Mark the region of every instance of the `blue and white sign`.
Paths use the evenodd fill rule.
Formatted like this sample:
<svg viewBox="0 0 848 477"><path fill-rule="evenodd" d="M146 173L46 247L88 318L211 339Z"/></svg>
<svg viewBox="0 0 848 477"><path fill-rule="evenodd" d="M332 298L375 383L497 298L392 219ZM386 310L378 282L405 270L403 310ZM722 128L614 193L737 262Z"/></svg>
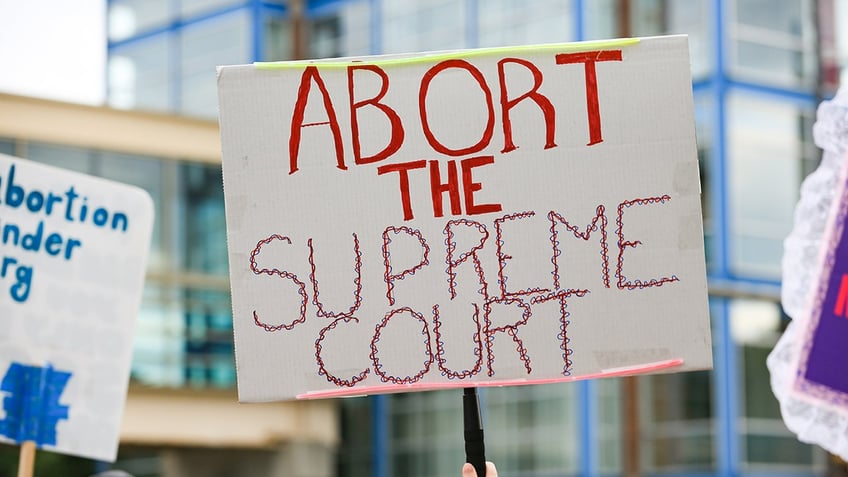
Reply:
<svg viewBox="0 0 848 477"><path fill-rule="evenodd" d="M0 349L0 442L34 441L41 449L114 462L128 383L135 322L139 309L154 217L152 200L145 190L0 154Z"/></svg>

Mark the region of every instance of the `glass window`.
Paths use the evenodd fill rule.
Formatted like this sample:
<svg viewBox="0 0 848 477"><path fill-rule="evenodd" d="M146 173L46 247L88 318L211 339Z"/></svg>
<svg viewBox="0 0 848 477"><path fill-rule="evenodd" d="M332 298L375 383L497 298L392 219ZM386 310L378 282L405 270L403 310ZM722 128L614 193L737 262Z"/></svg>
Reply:
<svg viewBox="0 0 848 477"><path fill-rule="evenodd" d="M713 95L709 94L696 95L694 99L697 143L701 188L701 202L703 219L706 259L708 269L712 267L713 259L712 248L711 246L719 225L714 223L712 187L713 181L720 179L713 177L713 153L715 114L715 104Z"/></svg>
<svg viewBox="0 0 848 477"><path fill-rule="evenodd" d="M226 388L235 386L236 378L234 355L231 307L228 290L205 290L185 289L185 381L189 386Z"/></svg>
<svg viewBox="0 0 848 477"><path fill-rule="evenodd" d="M342 23L339 15L332 14L309 20L309 52L308 56L311 58L336 58L344 55L342 41Z"/></svg>
<svg viewBox="0 0 848 477"><path fill-rule="evenodd" d="M29 143L27 146L27 157L32 160L56 167L81 173L90 174L94 174L94 155L91 151L83 149L39 143Z"/></svg>
<svg viewBox="0 0 848 477"><path fill-rule="evenodd" d="M383 45L384 53L403 53L423 51L457 49L465 47L465 9L464 2L457 0L436 0L429 2L382 2L383 14Z"/></svg>
<svg viewBox="0 0 848 477"><path fill-rule="evenodd" d="M814 89L817 70L817 60L815 50L814 22L812 16L813 9L810 0L735 0L730 9L730 38L729 63L734 74L749 80L760 81L781 86Z"/></svg>
<svg viewBox="0 0 848 477"><path fill-rule="evenodd" d="M148 266L148 270L160 270L174 261L164 242L161 224L166 213L163 207L163 181L162 162L148 157L106 152L97 152L76 148L38 143L30 143L27 148L28 156L31 160L68 170L101 177L126 184L137 186L147 191L153 199L155 215Z"/></svg>
<svg viewBox="0 0 848 477"><path fill-rule="evenodd" d="M14 140L10 140L0 138L0 153L10 155L16 155L16 148Z"/></svg>
<svg viewBox="0 0 848 477"><path fill-rule="evenodd" d="M282 61L291 59L293 55L292 47L292 30L289 22L287 18L269 16L264 19L263 26L264 46L263 50L265 55L262 61Z"/></svg>
<svg viewBox="0 0 848 477"><path fill-rule="evenodd" d="M619 0L602 0L584 3L586 11L585 18L587 39L600 39L624 37L640 37L671 34L687 34L689 38L689 46L693 78L699 78L708 75L713 67L712 26L712 2L708 0L635 0L627 2L628 8L622 9Z"/></svg>
<svg viewBox="0 0 848 477"><path fill-rule="evenodd" d="M137 109L153 111L168 111L170 107L169 83L171 78L171 71L169 59L169 45L171 37L167 34L161 34L111 50L107 65L108 77L108 104L113 107L124 109Z"/></svg>
<svg viewBox="0 0 848 477"><path fill-rule="evenodd" d="M685 470L692 472L707 471L713 468L715 463L714 436L714 423L712 412L711 372L701 371L684 373L644 376L619 379L607 379L596 381L598 418L597 425L599 470L602 475L612 475L622 472L624 464L623 453L632 446L638 448L639 470L648 473ZM638 410L638 414L632 422L625 415L628 404L634 405ZM629 386L628 380L633 380L634 386Z"/></svg>
<svg viewBox="0 0 848 477"><path fill-rule="evenodd" d="M355 0L342 3L330 13L308 18L309 58L332 58L346 56L358 56L370 54L370 5L369 1Z"/></svg>
<svg viewBox="0 0 848 477"><path fill-rule="evenodd" d="M666 0L665 22L666 26L662 34L687 34L689 38L689 46L693 79L706 77L714 68L713 27L712 2L708 0Z"/></svg>
<svg viewBox="0 0 848 477"><path fill-rule="evenodd" d="M464 462L464 455L462 421L462 397L461 392L449 390L423 393L396 394L390 397L391 427L391 469L388 475L401 475L409 477L425 477L456 474L458 470L457 463Z"/></svg>
<svg viewBox="0 0 848 477"><path fill-rule="evenodd" d="M602 379L594 381L594 388L596 392L595 400L597 412L596 430L598 441L596 446L598 454L598 467L602 475L612 475L619 474L622 469L622 451L623 447L622 430L622 388L620 379Z"/></svg>
<svg viewBox="0 0 848 477"><path fill-rule="evenodd" d="M739 348L740 368L737 394L742 397L743 412L739 422L743 460L748 469L767 473L797 471L824 470L824 452L817 447L801 443L793 433L787 429L782 420L778 403L771 391L769 374L766 365L767 357L788 322L788 318L782 314L779 305L774 302L747 299L731 301L729 309L732 336Z"/></svg>
<svg viewBox="0 0 848 477"><path fill-rule="evenodd" d="M588 2L584 2L585 11L584 16L585 40L591 40L615 38L622 36L620 32L619 23L620 13L618 8L619 4L618 0L595 0Z"/></svg>
<svg viewBox="0 0 848 477"><path fill-rule="evenodd" d="M497 463L499 472L506 475L540 476L576 473L579 448L577 434L575 384L559 384L523 386L485 389L483 396L487 459ZM460 402L459 394L455 392L450 396L454 401ZM432 473L427 475L449 475L450 471L446 470L437 474Z"/></svg>
<svg viewBox="0 0 848 477"><path fill-rule="evenodd" d="M480 391L486 439L487 458L497 463L499 472L506 475L543 476L574 472L577 467L577 440L574 407L573 384L490 388ZM459 390L421 393L399 394L391 397L391 418L392 464L391 475L418 476L450 475L458 473L458 464L464 461L462 422L462 398Z"/></svg>
<svg viewBox="0 0 848 477"><path fill-rule="evenodd" d="M180 112L194 116L213 118L217 117L217 97L216 66L223 65L245 64L251 62L250 19L247 8L216 17L187 26L180 37L180 50L182 60L180 66Z"/></svg>
<svg viewBox="0 0 848 477"><path fill-rule="evenodd" d="M387 399L388 396L372 397L358 397L339 400L340 426L341 440L338 451L338 476L343 477L373 477L372 466L373 445L372 426L372 405L375 399Z"/></svg>
<svg viewBox="0 0 848 477"><path fill-rule="evenodd" d="M222 179L220 166L192 163L183 163L173 170L177 178L175 186L178 206L174 223L178 233L181 260L180 271L187 274L185 278L193 277L182 291L185 337L185 381L189 386L204 387L233 387L236 379L233 351L232 318L229 292L227 284L228 260Z"/></svg>
<svg viewBox="0 0 848 477"><path fill-rule="evenodd" d="M714 466L715 459L712 411L712 397L711 374L705 371L650 376L638 378L644 402L642 408L643 418L639 420L642 430L643 446L648 448L647 460L642 467L651 470L669 470L673 469L708 470Z"/></svg>
<svg viewBox="0 0 848 477"><path fill-rule="evenodd" d="M803 111L792 105L756 96L741 94L730 94L728 102L728 143L727 182L728 226L730 233L730 264L733 272L753 277L776 279L780 278L780 266L783 249L783 240L791 230L793 223L793 214L804 172L803 160L810 150L806 143L811 126L812 113Z"/></svg>
<svg viewBox="0 0 848 477"><path fill-rule="evenodd" d="M138 320L137 318L130 377L134 380L144 384L156 386L182 386L185 381L185 361L186 347L184 313L181 288L169 284L148 280L145 285Z"/></svg>
<svg viewBox="0 0 848 477"><path fill-rule="evenodd" d="M545 0L533 2L527 2L520 0L490 0L480 4L478 8L479 16L479 46L485 47L564 42L573 41L573 7L571 1L553 0Z"/></svg>
<svg viewBox="0 0 848 477"><path fill-rule="evenodd" d="M150 158L114 153L99 153L97 166L93 173L102 177L119 182L137 186L147 191L153 198L155 217L151 241L151 248L148 260L148 270L160 270L167 266L171 261L163 240L161 221L164 216L163 201L163 174L161 161Z"/></svg>
<svg viewBox="0 0 848 477"><path fill-rule="evenodd" d="M190 271L223 276L228 275L228 260L222 174L220 167L201 164L187 164L181 166L182 193L185 212L185 237L184 246L185 268Z"/></svg>
<svg viewBox="0 0 848 477"><path fill-rule="evenodd" d="M371 26L370 18L371 8L370 2L366 0L353 0L345 3L340 9L343 35L343 56L358 56L372 54L371 43L371 36L370 32Z"/></svg>
<svg viewBox="0 0 848 477"><path fill-rule="evenodd" d="M152 29L166 26L173 18L169 7L171 2L167 0L113 0L108 3L108 36L110 41L120 41Z"/></svg>
<svg viewBox="0 0 848 477"><path fill-rule="evenodd" d="M630 8L628 12L629 17L627 20L627 31L621 33L631 36L654 36L662 34L665 28L666 20L665 2L660 0L636 0L630 3Z"/></svg>
<svg viewBox="0 0 848 477"><path fill-rule="evenodd" d="M179 13L180 17L186 19L202 14L210 13L238 3L244 3L243 1L239 2L235 0L179 0Z"/></svg>
<svg viewBox="0 0 848 477"><path fill-rule="evenodd" d="M134 380L148 385L169 386L234 387L236 379L233 351L231 306L227 280L226 232L221 170L219 166L176 162L141 156L32 143L27 148L30 158L43 163L140 187L150 193L154 201L155 217L148 267L148 274L136 327L131 375Z"/></svg>

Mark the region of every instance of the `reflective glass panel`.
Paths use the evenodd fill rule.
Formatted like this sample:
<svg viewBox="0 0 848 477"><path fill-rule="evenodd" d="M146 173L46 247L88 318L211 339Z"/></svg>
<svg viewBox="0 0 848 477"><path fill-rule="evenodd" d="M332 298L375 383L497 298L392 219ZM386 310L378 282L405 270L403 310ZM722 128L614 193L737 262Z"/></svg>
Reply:
<svg viewBox="0 0 848 477"><path fill-rule="evenodd" d="M114 153L98 153L98 160L95 174L108 179L140 187L149 193L154 203L154 226L151 241L151 248L148 260L148 269L152 270L165 268L171 259L162 238L162 217L165 216L163 208L163 174L161 161L150 158Z"/></svg>
<svg viewBox="0 0 848 477"><path fill-rule="evenodd" d="M711 374L705 371L651 376L637 378L641 386L642 397L647 403L642 407L644 414L640 420L641 435L647 438L642 445L648 448L649 460L642 466L647 469L664 470L684 468L690 470L707 470L712 468L715 461L712 412L712 397Z"/></svg>
<svg viewBox="0 0 848 477"><path fill-rule="evenodd" d="M182 386L185 381L185 361L186 349L184 313L183 301L181 297L182 290L172 285L148 280L145 286L141 307L136 325L131 371L131 378L143 384L159 386Z"/></svg>
<svg viewBox="0 0 848 477"><path fill-rule="evenodd" d="M172 73L169 60L170 35L161 34L111 50L107 64L108 82L108 92L107 99L109 106L124 109L136 109L154 111L168 111L170 107L170 83Z"/></svg>
<svg viewBox="0 0 848 477"><path fill-rule="evenodd" d="M354 0L346 3L340 8L343 37L343 45L342 49L343 55L348 56L368 55L377 52L372 52L371 37L370 31L371 27L371 3L367 0Z"/></svg>
<svg viewBox="0 0 848 477"><path fill-rule="evenodd" d="M265 56L260 60L265 61L282 61L291 59L293 54L292 47L292 36L290 24L287 18L269 16L264 19L263 26L263 35L264 39L263 50Z"/></svg>
<svg viewBox="0 0 848 477"><path fill-rule="evenodd" d="M310 32L309 37L309 58L336 58L344 55L343 48L343 41L342 24L340 16L336 13L316 18L310 20L309 25Z"/></svg>
<svg viewBox="0 0 848 477"><path fill-rule="evenodd" d="M665 0L664 4L666 10L664 16L666 26L662 34L687 34L689 38L689 45L692 73L693 78L698 79L707 76L714 68L714 61L715 53L714 49L713 18L714 2L707 0Z"/></svg>
<svg viewBox="0 0 848 477"><path fill-rule="evenodd" d="M180 37L181 60L180 69L180 112L192 116L212 118L217 117L217 96L216 67L222 65L246 64L251 62L250 29L250 19L248 9L241 9L234 12L208 19L185 28Z"/></svg>
<svg viewBox="0 0 848 477"><path fill-rule="evenodd" d="M372 477L372 459L373 453L372 446L373 442L372 425L373 402L377 399L387 399L387 395L379 397L374 396L366 397L360 397L341 399L339 403L341 441L339 445L338 456L339 477Z"/></svg>
<svg viewBox="0 0 848 477"><path fill-rule="evenodd" d="M620 13L618 7L618 0L595 0L588 2L584 2L585 13L584 18L585 40L591 40L617 38L621 36L619 30Z"/></svg>
<svg viewBox="0 0 848 477"><path fill-rule="evenodd" d="M182 201L185 212L184 248L185 268L191 271L227 277L228 261L222 175L220 167L202 164L183 164L180 169Z"/></svg>
<svg viewBox="0 0 848 477"><path fill-rule="evenodd" d="M480 47L502 46L566 42L573 40L573 6L571 1L547 0L528 2L517 0L491 0L484 2L480 2L478 8L479 36L478 43Z"/></svg>
<svg viewBox="0 0 848 477"><path fill-rule="evenodd" d="M463 432L462 427L462 399L461 392L449 390L423 393L398 394L390 396L392 454L390 475L401 475L411 477L424 477L457 474L457 462L464 462Z"/></svg>
<svg viewBox="0 0 848 477"><path fill-rule="evenodd" d="M370 55L370 22L371 4L366 0L355 0L343 3L332 11L309 19L309 50L308 57L313 58L329 58L347 56Z"/></svg>
<svg viewBox="0 0 848 477"><path fill-rule="evenodd" d="M382 3L383 39L383 53L400 53L465 48L465 3L459 0L434 0L429 2L386 1Z"/></svg>
<svg viewBox="0 0 848 477"><path fill-rule="evenodd" d="M730 6L727 30L729 34L729 64L734 75L750 80L781 86L813 89L816 77L817 65L814 11L809 0L734 0Z"/></svg>
<svg viewBox="0 0 848 477"><path fill-rule="evenodd" d="M622 407L623 399L620 379L600 379L592 383L595 393L591 398L595 400L597 412L596 431L598 439L596 446L598 453L598 468L603 475L612 475L621 472L622 466L622 451L623 447L622 428Z"/></svg>
<svg viewBox="0 0 848 477"><path fill-rule="evenodd" d="M15 142L12 140L0 139L0 153L5 154L11 155L15 155L16 151Z"/></svg>
<svg viewBox="0 0 848 477"><path fill-rule="evenodd" d="M575 410L576 406L575 387L572 383L560 384L491 388L484 390L484 419L486 431L486 444L487 458L497 463L499 471L506 475L538 476L567 474L576 471L579 450ZM454 399L459 400L458 392Z"/></svg>
<svg viewBox="0 0 848 477"><path fill-rule="evenodd" d="M804 172L802 161L808 148L804 144L805 131L811 127L808 117L795 106L758 96L740 94L731 94L728 103L728 159L727 163L728 177L727 189L728 219L731 240L730 249L730 264L733 272L747 276L776 279L780 277L780 264L783 251L783 241L792 227L793 214Z"/></svg>
<svg viewBox="0 0 848 477"><path fill-rule="evenodd" d="M245 2L241 1L231 0L179 0L179 13L182 18L187 19L199 15L209 13L234 5Z"/></svg>
<svg viewBox="0 0 848 477"><path fill-rule="evenodd" d="M732 336L739 349L739 395L743 398L739 427L744 462L749 469L774 475L778 472L824 470L825 453L815 446L801 443L793 433L787 429L781 417L779 405L771 390L770 375L766 366L766 359L788 323L788 318L782 314L778 303L761 300L739 299L730 301L729 314Z"/></svg>
<svg viewBox="0 0 848 477"><path fill-rule="evenodd" d="M52 166L87 174L95 174L94 155L91 151L84 149L40 143L31 143L27 145L27 157L32 160L47 164Z"/></svg>
<svg viewBox="0 0 848 477"><path fill-rule="evenodd" d="M234 355L231 307L228 290L209 290L187 289L185 293L185 312L184 316L185 336L185 381L189 386L202 387L229 388L235 386L236 378Z"/></svg>
<svg viewBox="0 0 848 477"><path fill-rule="evenodd" d="M714 3L709 0L632 0L626 3L627 8L622 8L622 4L617 0L594 0L590 2L584 2L585 14L585 35L588 40L627 37L640 37L671 34L685 34L689 36L689 46L693 78L706 77L714 67L713 56L712 13Z"/></svg>
<svg viewBox="0 0 848 477"><path fill-rule="evenodd" d="M110 41L117 41L126 39L154 28L164 27L172 20L173 16L170 10L170 0L113 0L108 2L108 35Z"/></svg>
<svg viewBox="0 0 848 477"><path fill-rule="evenodd" d="M720 225L715 223L713 210L714 204L713 190L714 182L720 178L714 177L714 143L715 105L714 97L710 94L696 94L694 99L698 156L701 185L701 203L703 220L706 260L708 269L712 267L713 259L712 247L716 232Z"/></svg>

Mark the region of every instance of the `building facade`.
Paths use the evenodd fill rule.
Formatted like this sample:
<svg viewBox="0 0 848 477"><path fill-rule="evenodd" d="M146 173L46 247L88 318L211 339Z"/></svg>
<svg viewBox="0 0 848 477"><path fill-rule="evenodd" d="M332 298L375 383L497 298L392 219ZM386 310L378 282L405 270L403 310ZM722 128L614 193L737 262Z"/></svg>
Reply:
<svg viewBox="0 0 848 477"><path fill-rule="evenodd" d="M689 34L700 160L715 367L714 371L527 387L486 389L482 393L488 455L504 477L635 475L724 476L819 476L828 464L825 452L798 442L782 423L764 361L787 321L779 305L782 240L789 233L802 179L817 166L820 154L810 139L816 104L835 91L848 56L848 38L839 37L840 19L848 17L848 4L834 0L388 0L108 0L108 103L111 108L141 110L160 123L175 114L198 119L171 119L213 128L217 108L215 66L250 62L498 46L679 33ZM235 383L221 171L216 140L202 135L176 139L206 152L164 152L149 146L168 138L150 135L115 144L77 143L70 139L31 138L9 129L0 128L0 150L138 185L149 191L157 203L157 220L144 303L139 319L128 414L131 423L133 399L152 391L206 397L232 394ZM301 446L275 450L274 459L295 459L293 449L305 449L320 441L324 463L332 455L330 475L365 477L458 475L462 460L461 397L454 391L346 399L332 404L331 433L310 439L311 426L295 427L287 439ZM235 443L202 441L203 430L178 442L127 437L119 466L148 461L149 473L135 469L135 475L194 475L189 470L208 457L199 447L237 448ZM250 455L232 454L233 459L250 461ZM290 469L274 475L302 475Z"/></svg>

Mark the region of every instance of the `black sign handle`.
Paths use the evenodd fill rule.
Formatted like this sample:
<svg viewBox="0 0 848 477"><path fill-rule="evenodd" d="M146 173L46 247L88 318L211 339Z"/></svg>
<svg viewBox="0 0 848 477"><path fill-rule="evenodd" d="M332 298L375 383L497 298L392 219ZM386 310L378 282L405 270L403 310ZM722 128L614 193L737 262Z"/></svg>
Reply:
<svg viewBox="0 0 848 477"><path fill-rule="evenodd" d="M478 477L486 477L484 436L478 396L476 387L464 388L463 403L464 429L464 434L466 461L473 465Z"/></svg>

